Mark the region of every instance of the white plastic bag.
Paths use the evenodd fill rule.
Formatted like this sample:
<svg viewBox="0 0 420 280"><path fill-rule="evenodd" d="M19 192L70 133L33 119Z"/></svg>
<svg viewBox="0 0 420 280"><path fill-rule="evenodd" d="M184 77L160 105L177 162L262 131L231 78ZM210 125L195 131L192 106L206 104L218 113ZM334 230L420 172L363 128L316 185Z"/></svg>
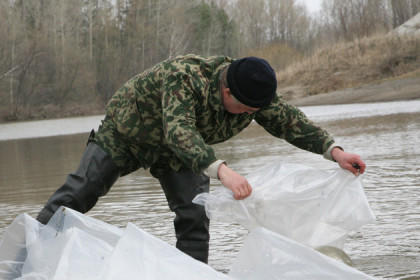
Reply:
<svg viewBox="0 0 420 280"><path fill-rule="evenodd" d="M0 241L0 279L38 280L49 279L95 280L104 279L148 279L152 280L169 279L229 279L229 277L194 259L168 244L139 229L134 225L129 223L124 230L87 216L67 208L61 207L54 215L46 226L39 224L36 220L25 214L19 215L7 229Z"/></svg>
<svg viewBox="0 0 420 280"><path fill-rule="evenodd" d="M323 255L310 248L285 237L263 228L255 228L247 237L237 257L231 267L228 275L236 279L247 280L273 279L292 280L310 279L315 280L372 280L375 279L357 270Z"/></svg>
<svg viewBox="0 0 420 280"><path fill-rule="evenodd" d="M259 228L251 232L233 265L228 275L215 271L210 267L189 257L177 249L141 230L131 223L123 230L66 208L60 208L46 226L41 225L37 221L25 214L19 215L5 233L0 241L0 279L38 280L61 279L83 280L106 279L148 279L152 280L169 279L239 279L243 280L266 279L341 279L345 280L356 279L372 279L364 274L324 256L313 250L263 228Z"/></svg>
<svg viewBox="0 0 420 280"><path fill-rule="evenodd" d="M39 235L39 231L43 226L26 214L19 214L9 226L0 240L0 279L4 280L15 279L21 275L22 268L27 255L27 249L35 242Z"/></svg>
<svg viewBox="0 0 420 280"><path fill-rule="evenodd" d="M301 165L274 163L263 167L248 175L247 178L253 188L251 196L243 200L235 200L231 191L223 187L217 189L213 192L200 194L195 198L194 202L205 206L206 212L209 218L216 221L239 223L249 230L258 227L264 227L313 248L324 246L334 246L342 249L348 232L375 220L375 216L372 211L366 198L360 178L347 171L340 169L333 172L328 172L311 167Z"/></svg>

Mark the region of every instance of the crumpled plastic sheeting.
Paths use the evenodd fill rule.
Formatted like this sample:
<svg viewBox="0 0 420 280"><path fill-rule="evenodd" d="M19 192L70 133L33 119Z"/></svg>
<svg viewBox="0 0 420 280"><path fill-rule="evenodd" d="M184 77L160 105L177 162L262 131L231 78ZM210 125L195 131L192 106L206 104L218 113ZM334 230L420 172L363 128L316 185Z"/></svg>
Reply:
<svg viewBox="0 0 420 280"><path fill-rule="evenodd" d="M0 242L0 252L7 252L0 254L0 279L42 280L47 279L102 279L212 279L229 279L228 275L215 271L210 267L192 258L170 245L148 234L129 223L125 231L67 208L61 207L46 226L42 225L26 214L20 214L9 227Z"/></svg>
<svg viewBox="0 0 420 280"><path fill-rule="evenodd" d="M138 279L158 280L169 279L193 279L208 280L239 279L244 280L263 279L267 280L282 279L340 279L345 280L362 279L372 279L360 272L328 258L313 250L265 229L256 229L251 232L233 265L228 275L215 271L211 267L193 259L172 246L148 234L130 223L123 230L72 210L61 207L46 226L39 224L36 220L25 214L20 214L7 229L0 241L0 279L40 280L49 279L95 280Z"/></svg>
<svg viewBox="0 0 420 280"><path fill-rule="evenodd" d="M372 280L373 278L357 270L323 255L312 249L266 229L262 228L254 228L245 240L243 247L232 265L228 275L235 279L248 280L274 279L291 280L311 279L312 280Z"/></svg>
<svg viewBox="0 0 420 280"><path fill-rule="evenodd" d="M224 187L218 188L212 193L204 193L197 196L193 201L205 206L207 215L211 220L232 223L239 223L249 230L258 227L264 227L310 247L315 248L326 246L332 246L342 249L349 231L353 230L376 219L370 207L364 192L362 183L360 178L345 170L339 169L333 172L329 172L306 166L293 164L274 163L267 165L248 175L247 178L253 189L252 195L243 200L235 200L231 191Z"/></svg>
<svg viewBox="0 0 420 280"><path fill-rule="evenodd" d="M118 263L118 265L107 266L108 269L104 270L104 275L101 279L161 279L177 279L181 280L190 279L194 279L198 280L205 279L230 279L227 275L217 272L207 265L194 259L175 248L141 230L134 225L129 223L125 230L124 234L119 241L109 261L112 264Z"/></svg>
<svg viewBox="0 0 420 280"><path fill-rule="evenodd" d="M27 248L39 237L39 223L28 215L26 214L20 214L7 229L0 240L0 278L5 280L14 279L21 275L21 270L27 255Z"/></svg>

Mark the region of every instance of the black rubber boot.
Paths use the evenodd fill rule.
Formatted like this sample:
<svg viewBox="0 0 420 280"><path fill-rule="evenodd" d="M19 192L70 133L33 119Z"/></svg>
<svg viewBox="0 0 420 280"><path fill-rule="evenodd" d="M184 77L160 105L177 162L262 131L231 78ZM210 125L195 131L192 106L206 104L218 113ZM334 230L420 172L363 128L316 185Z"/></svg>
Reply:
<svg viewBox="0 0 420 280"><path fill-rule="evenodd" d="M92 142L89 142L85 150L78 168L76 172L68 175L65 182L49 199L37 217L38 221L43 224L47 224L51 217L60 206L64 206L86 214L96 203L100 197L105 195L118 178L120 174L119 169L115 163L99 146Z"/></svg>
<svg viewBox="0 0 420 280"><path fill-rule="evenodd" d="M204 263L208 263L209 239L209 220L207 217L203 206L195 204L192 201L198 193L209 192L209 177L203 174L195 174L191 169L182 169L177 172L172 170L168 171L166 175L159 178L160 183L164 191L170 208L176 215L174 223L177 241L176 246L179 250Z"/></svg>

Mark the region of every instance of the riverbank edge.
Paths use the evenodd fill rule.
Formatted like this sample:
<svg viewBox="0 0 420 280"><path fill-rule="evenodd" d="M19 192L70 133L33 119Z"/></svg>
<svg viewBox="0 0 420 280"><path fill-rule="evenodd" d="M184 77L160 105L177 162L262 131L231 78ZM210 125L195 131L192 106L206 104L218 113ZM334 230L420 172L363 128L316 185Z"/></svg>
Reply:
<svg viewBox="0 0 420 280"><path fill-rule="evenodd" d="M382 82L346 89L309 96L295 98L283 96L284 100L288 103L295 105L299 107L304 106L336 105L341 104L372 103L381 102L404 101L420 99L420 77L413 77L409 78L401 78L389 81ZM18 120L18 122L25 121L48 120L73 117L92 116L105 114L105 109L101 110L98 106L90 106L86 103L82 105L76 106L75 114L70 114L71 109L66 110L66 114L62 112L56 115L53 112L49 117L41 118L35 118ZM4 118L0 118L0 123L4 124L16 122L17 121L8 121Z"/></svg>
<svg viewBox="0 0 420 280"><path fill-rule="evenodd" d="M420 77L414 77L410 78L404 78L376 83L337 91L310 96L294 98L285 98L285 101L296 106L307 106L330 105L345 104L368 103L415 100L420 98Z"/></svg>

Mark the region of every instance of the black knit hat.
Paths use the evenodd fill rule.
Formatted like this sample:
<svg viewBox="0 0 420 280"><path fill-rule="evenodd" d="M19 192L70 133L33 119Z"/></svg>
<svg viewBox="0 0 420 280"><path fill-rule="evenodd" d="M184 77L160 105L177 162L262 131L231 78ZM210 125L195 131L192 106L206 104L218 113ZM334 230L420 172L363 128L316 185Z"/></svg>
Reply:
<svg viewBox="0 0 420 280"><path fill-rule="evenodd" d="M239 59L232 62L228 69L227 76L227 81L229 89L236 99L245 105L256 108L261 108L269 105L276 93L277 83L275 72L266 60L254 57L247 57L245 58Z"/></svg>

